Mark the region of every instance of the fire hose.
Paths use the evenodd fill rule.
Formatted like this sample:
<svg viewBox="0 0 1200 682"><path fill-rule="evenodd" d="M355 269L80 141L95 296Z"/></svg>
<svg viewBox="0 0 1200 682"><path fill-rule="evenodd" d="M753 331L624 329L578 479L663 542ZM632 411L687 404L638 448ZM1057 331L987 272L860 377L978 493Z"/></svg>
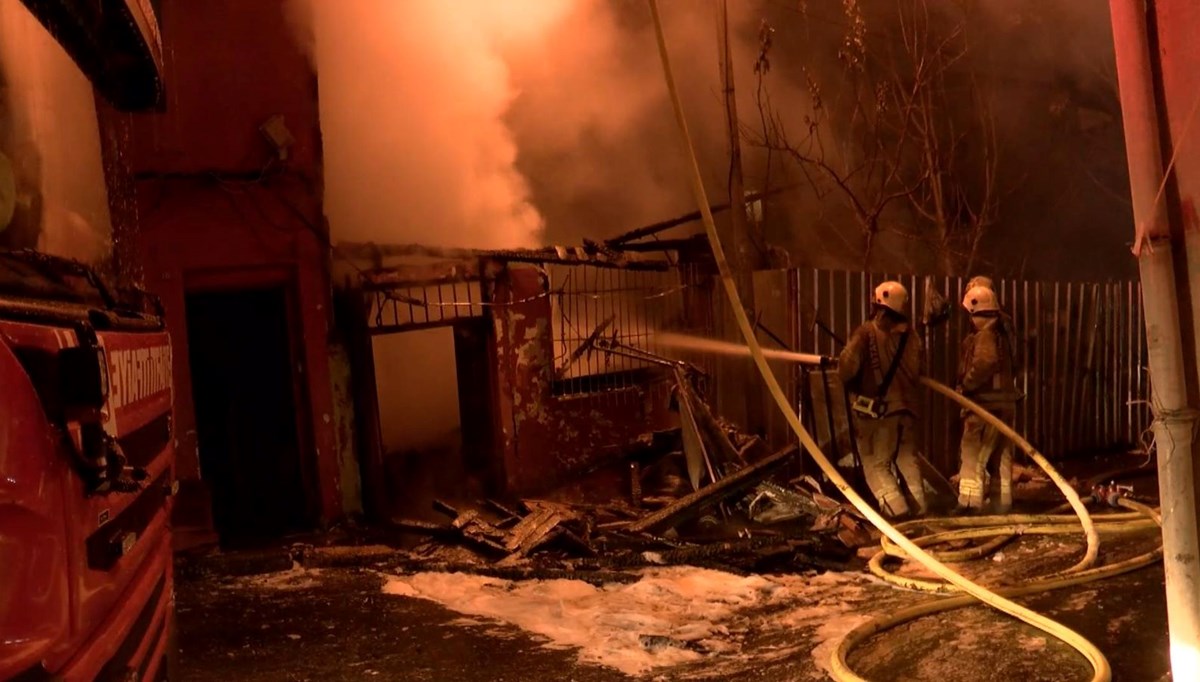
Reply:
<svg viewBox="0 0 1200 682"><path fill-rule="evenodd" d="M1086 658L1094 671L1092 682L1108 682L1111 678L1111 667L1102 652L1083 636L1055 621L1015 602L1010 598L1062 587L1101 577L1117 565L1099 569L1083 568L1092 564L1098 551L1098 534L1077 493L1056 473L1046 472L1063 491L1077 515L1087 537L1088 549L1075 574L1012 589L990 590L955 572L893 526L855 491L834 464L830 462L804 427L770 367L743 306L713 219L691 137L671 68L666 40L656 0L647 0L653 21L664 75L684 149L688 156L691 184L714 259L735 320L757 368L774 401L804 448L831 482L854 507L905 554L969 596L941 599L909 608L856 629L840 643L831 660L833 676L838 680L861 680L846 663L845 653L856 644L878 632L916 617L968 605L978 600L1037 628L1069 645ZM927 380L926 384L973 409L1009 437L1017 435L996 418L945 386ZM1053 469L1041 455L1033 459L1045 469ZM1141 512L1157 515L1147 508Z"/></svg>

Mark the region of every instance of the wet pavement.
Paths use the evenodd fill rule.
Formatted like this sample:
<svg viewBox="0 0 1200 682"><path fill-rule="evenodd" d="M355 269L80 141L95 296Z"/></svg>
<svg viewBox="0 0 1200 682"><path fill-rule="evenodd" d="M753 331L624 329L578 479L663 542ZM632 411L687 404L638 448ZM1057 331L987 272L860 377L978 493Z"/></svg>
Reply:
<svg viewBox="0 0 1200 682"><path fill-rule="evenodd" d="M261 682L314 680L497 681L755 680L759 682L825 680L832 648L848 630L870 619L931 597L901 590L860 572L795 575L748 576L692 567L651 567L599 587L577 580L514 580L470 574L404 572L390 558L394 550L340 547L320 555L310 551L300 568L285 550L217 555L217 562L182 562L177 592L181 679ZM972 607L921 619L875 636L850 654L851 667L864 678L879 682L893 680L1052 681L1089 679L1090 669L1080 656L1060 642L987 608ZM1084 635L1107 655L1116 681L1157 682L1164 679L1169 668L1162 567L1157 564L1122 576L1024 599L1023 603ZM1071 567L1082 551L1081 537L1026 535L986 560L960 564L962 572L988 585L1018 584ZM1114 562L1146 551L1158 544L1154 531L1104 536L1100 562ZM1138 491L1153 492L1153 479L1138 481ZM922 570L909 565L899 572L920 577Z"/></svg>
<svg viewBox="0 0 1200 682"><path fill-rule="evenodd" d="M580 664L571 650L549 650L531 636L514 627L495 624L486 627L458 625L462 616L429 601L383 595L384 578L375 572L340 568L295 581L263 579L218 580L185 580L178 585L177 602L182 680L234 680L252 682L348 680L476 681L560 680L578 682L621 682L631 678L599 666Z"/></svg>
<svg viewBox="0 0 1200 682"><path fill-rule="evenodd" d="M204 577L180 580L177 598L183 680L377 680L468 681L565 680L601 682L631 680L827 680L823 664L839 636L867 618L925 598L859 575L743 577L690 568L664 569L631 586L595 588L578 581L515 582L469 575L427 574L394 576L369 568L325 568L237 578ZM1087 664L1060 642L984 608L968 608L906 625L870 640L850 657L856 671L871 680L1087 680ZM1161 568L1156 566L1114 579L1033 598L1026 603L1080 632L1110 656L1115 680L1159 681L1168 669ZM706 631L687 644L665 637L632 636L623 651L618 641L622 631L642 626L649 633L664 611L686 613L682 621L703 624ZM595 643L558 633L581 619ZM628 676L630 655L656 665ZM691 585L702 593L677 592L676 585ZM650 601L627 601L638 593L649 593ZM714 576L732 586L710 583Z"/></svg>

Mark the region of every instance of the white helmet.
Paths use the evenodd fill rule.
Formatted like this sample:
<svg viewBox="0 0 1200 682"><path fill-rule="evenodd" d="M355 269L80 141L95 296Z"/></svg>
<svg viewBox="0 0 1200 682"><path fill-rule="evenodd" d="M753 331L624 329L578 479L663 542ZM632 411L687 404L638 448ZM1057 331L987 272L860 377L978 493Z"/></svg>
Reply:
<svg viewBox="0 0 1200 682"><path fill-rule="evenodd" d="M984 276L975 276L968 281L966 289L969 291L977 287L983 287L994 291L994 286L993 281L990 277Z"/></svg>
<svg viewBox="0 0 1200 682"><path fill-rule="evenodd" d="M972 315L979 313L989 313L999 311L999 305L995 294L993 290L985 286L977 285L968 290L962 302L963 307Z"/></svg>
<svg viewBox="0 0 1200 682"><path fill-rule="evenodd" d="M901 283L894 281L886 281L877 286L874 292L874 303L879 306L884 307L907 318L908 314L906 308L908 303L909 295L906 289Z"/></svg>

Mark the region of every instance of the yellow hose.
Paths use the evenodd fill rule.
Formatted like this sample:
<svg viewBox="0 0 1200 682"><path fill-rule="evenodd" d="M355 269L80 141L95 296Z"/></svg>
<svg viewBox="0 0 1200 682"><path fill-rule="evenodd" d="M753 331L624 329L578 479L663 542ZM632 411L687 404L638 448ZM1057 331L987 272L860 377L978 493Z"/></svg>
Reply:
<svg viewBox="0 0 1200 682"><path fill-rule="evenodd" d="M993 531L978 537L998 536L986 544L958 551L930 552L942 562L954 562L985 556L1020 534L1022 530L1036 525L1055 524L1069 524L1073 526L1079 522L1078 515L1048 514L1014 514L995 516L952 517L915 520L895 525L897 529L906 533L910 528L936 526L940 528L984 528ZM1117 525L1123 522L1135 522L1134 527L1145 528L1144 514L1133 512L1106 514L1100 518L1107 531L1112 532ZM881 540L882 550L889 556L900 558L908 557L885 536ZM962 538L941 533L937 540L929 541L932 536L925 536L915 542L923 547ZM1063 573L1079 570L1074 567Z"/></svg>
<svg viewBox="0 0 1200 682"><path fill-rule="evenodd" d="M805 449L822 470L826 476L861 514L909 555L940 577L957 586L970 595L1063 641L1075 649L1088 660L1094 671L1093 682L1110 682L1112 669L1102 652L1078 633L999 594L994 593L958 574L932 557L892 526L853 489L837 469L825 456L801 423L764 356L739 295L716 229L680 99L670 65L669 54L656 0L647 0L652 15L664 75L685 150L689 158L692 186L715 262L734 316L744 340L749 347L756 366L776 404ZM860 680L835 653L833 664L835 678L841 680Z"/></svg>
<svg viewBox="0 0 1200 682"><path fill-rule="evenodd" d="M963 595L955 597L934 599L872 620L853 629L843 637L833 655L833 677L840 681L867 682L851 671L847 660L849 652L864 641L879 633L915 619L975 604L977 600L970 596ZM996 594L1009 598L1019 597L1061 589L1123 574L1151 565L1161 559L1163 550L1161 542L1157 548L1149 552L1115 563L1085 570L1069 575L1051 576L1020 586L995 589ZM1158 511L1147 506L1127 499L1119 499L1118 504L1133 511L1140 517L1148 517L1155 524L1161 526L1161 517ZM1132 529L1133 522L1125 518L1115 524ZM1111 516L1118 518L1129 516L1122 514Z"/></svg>
<svg viewBox="0 0 1200 682"><path fill-rule="evenodd" d="M1059 535L1076 533L1078 528L1061 524L1030 525L1018 524L1010 524L989 528L970 528L943 532L916 538L912 542L922 547L958 540L988 538L999 535L1005 542L1017 536L1034 535ZM885 558L896 555L886 547L874 555L868 565L869 570L878 577L901 588L943 594L960 592L956 586L946 583L899 575L887 570L883 565ZM1125 521L1103 525L1105 532L1132 532L1155 527L1153 520L1143 518L1137 521ZM973 550L979 550L961 558L978 558L989 553L995 549L994 541ZM1078 574L1081 570L1068 569L1045 577L1038 580ZM942 553L937 555L944 561L960 561L959 557Z"/></svg>

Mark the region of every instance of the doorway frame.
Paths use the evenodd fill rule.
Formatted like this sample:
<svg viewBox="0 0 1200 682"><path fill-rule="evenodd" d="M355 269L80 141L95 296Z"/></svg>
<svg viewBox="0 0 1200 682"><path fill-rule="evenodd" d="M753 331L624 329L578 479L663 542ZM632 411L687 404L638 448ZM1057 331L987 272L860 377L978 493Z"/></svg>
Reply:
<svg viewBox="0 0 1200 682"><path fill-rule="evenodd" d="M454 273L445 277L400 278L393 282L372 284L365 278L356 285L335 292L335 305L341 312L338 316L340 328L347 338L350 355L354 406L359 437L358 446L359 466L363 482L364 510L369 519L386 520L387 491L378 386L373 342L374 338L423 330L477 324L485 339L487 395L494 409L499 403L500 391L495 362L497 355L494 317L491 310L493 302L489 278L482 276L483 264L477 263L474 268L466 268L467 274ZM453 300L452 313L432 320L387 324L379 312L381 304L392 299L392 293L422 291L422 300L444 302L439 284L465 285L468 291L466 300ZM507 479L499 443L501 424L498 410L492 409L485 425L490 435L487 440L488 452L482 454L489 464L482 473L485 477L484 485L492 493L500 493ZM470 298L470 285L478 285L478 300ZM406 298L409 308L416 304L416 298ZM460 422L462 418L462 395L459 398ZM458 363L456 344L456 371Z"/></svg>
<svg viewBox="0 0 1200 682"><path fill-rule="evenodd" d="M189 295L205 293L233 293L250 290L281 289L284 295L284 311L286 323L293 407L296 418L296 437L305 525L315 530L320 525L321 513L320 509L321 489L315 441L315 426L307 377L302 317L299 300L299 272L295 266L285 265L185 269L182 274L182 286L185 305ZM190 347L190 330L186 336ZM193 405L195 400L193 387Z"/></svg>

